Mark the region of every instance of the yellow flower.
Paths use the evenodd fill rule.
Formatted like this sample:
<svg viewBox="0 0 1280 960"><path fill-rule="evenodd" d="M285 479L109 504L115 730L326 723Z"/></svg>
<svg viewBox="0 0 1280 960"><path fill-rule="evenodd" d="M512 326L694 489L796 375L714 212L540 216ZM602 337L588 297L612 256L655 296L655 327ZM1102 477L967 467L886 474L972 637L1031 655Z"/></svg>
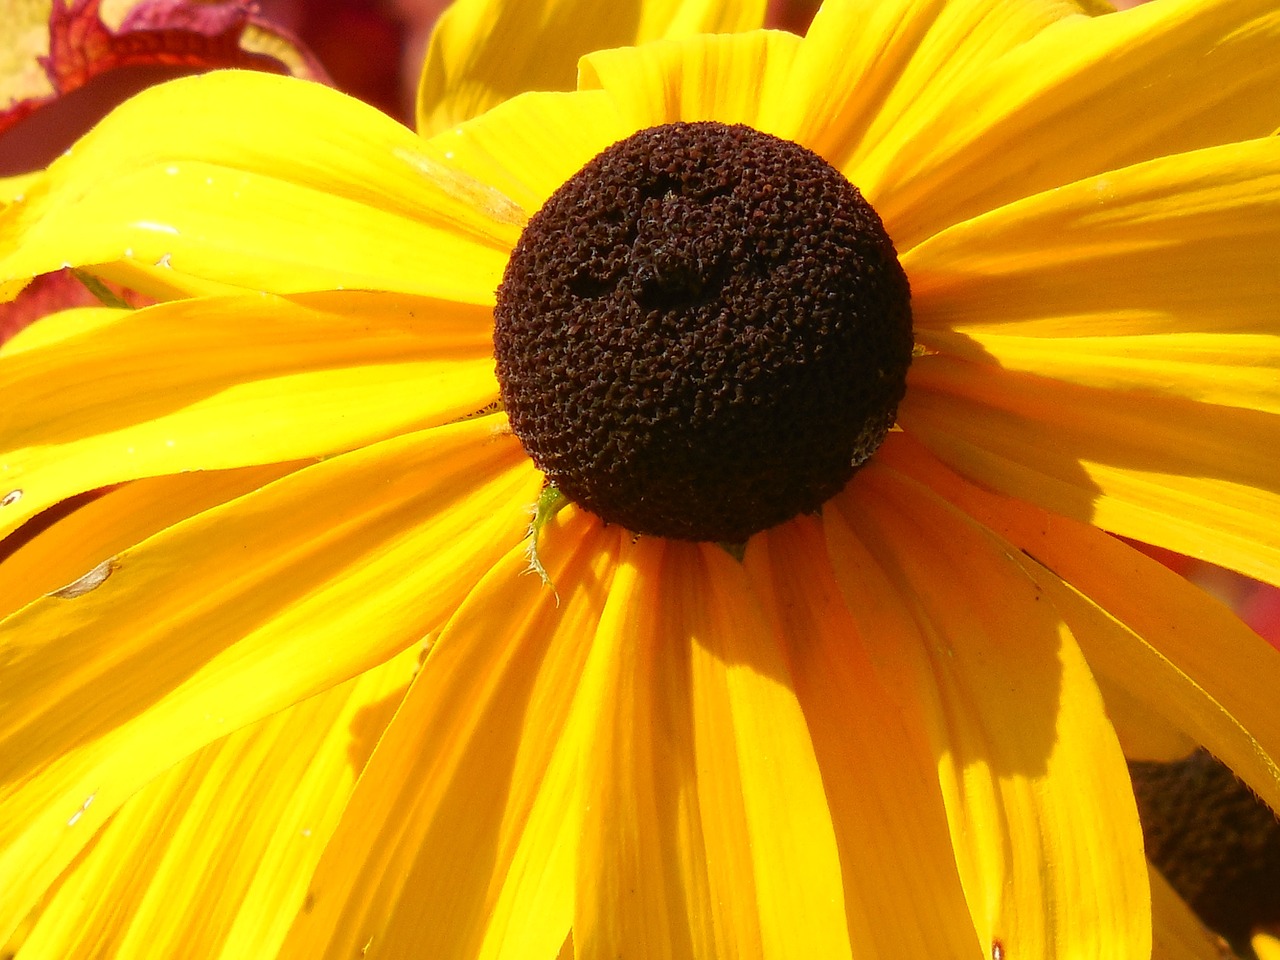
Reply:
<svg viewBox="0 0 1280 960"><path fill-rule="evenodd" d="M423 81L419 137L331 90L288 79L232 72L179 81L126 103L40 177L12 185L0 225L0 293L69 262L171 301L135 312L96 308L43 319L1 353L0 522L8 533L0 592L0 943L21 927L19 960L46 957L960 957L1141 957L1163 955L1211 956L1212 943L1146 861L1124 757L1171 757L1201 743L1280 808L1280 657L1217 603L1110 535L1122 534L1280 583L1280 359L1276 319L1280 293L1280 17L1273 0L1161 0L1121 14L1063 0L827 0L806 38L759 31L759 3L462 0L436 31ZM494 298L527 220L604 148L665 123L740 123L812 150L857 187L883 222L910 284L915 350L893 431L842 490L747 538L744 550L629 531L576 506L540 516L534 577L525 533L544 478L507 422L494 369ZM679 203L674 181L628 222L647 236L646 281L702 304L701 243L725 271L749 256ZM759 194L790 240L830 238L829 217L794 212L788 184L770 180ZM812 276L760 316L804 324L829 291ZM538 277L564 284L601 278L562 258ZM720 185L756 184L754 166Z"/></svg>

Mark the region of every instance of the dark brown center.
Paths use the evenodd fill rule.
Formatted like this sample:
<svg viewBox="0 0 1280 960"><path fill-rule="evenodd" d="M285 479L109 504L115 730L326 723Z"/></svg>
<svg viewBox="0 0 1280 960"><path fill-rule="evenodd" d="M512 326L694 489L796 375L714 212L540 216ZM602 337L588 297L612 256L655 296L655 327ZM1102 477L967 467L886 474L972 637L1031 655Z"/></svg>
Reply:
<svg viewBox="0 0 1280 960"><path fill-rule="evenodd" d="M894 420L913 350L908 282L878 215L844 176L808 149L740 125L681 123L646 129L608 148L563 185L529 222L508 264L497 298L494 341L500 392L513 429L540 470L570 499L604 519L645 535L739 544L758 531L820 508L876 449Z"/></svg>

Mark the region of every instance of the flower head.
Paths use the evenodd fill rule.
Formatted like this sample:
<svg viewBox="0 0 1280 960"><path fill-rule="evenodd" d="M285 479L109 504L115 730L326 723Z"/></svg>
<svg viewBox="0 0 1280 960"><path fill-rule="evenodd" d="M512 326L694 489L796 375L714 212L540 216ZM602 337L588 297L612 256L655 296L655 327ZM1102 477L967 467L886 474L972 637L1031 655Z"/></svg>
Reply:
<svg viewBox="0 0 1280 960"><path fill-rule="evenodd" d="M31 916L21 955L680 957L1141 957L1196 922L1147 864L1125 758L1172 757L1202 744L1280 808L1280 656L1220 605L1111 534L1148 542L1280 583L1276 309L1280 286L1280 142L1273 91L1280 76L1280 19L1271 0L1160 0L1124 13L1064 0L827 0L805 37L759 30L760 5L715 2L507 4L461 0L438 27L424 73L418 136L335 92L286 78L228 72L171 83L128 102L12 199L0 216L0 291L70 262L168 301L142 310L86 309L41 320L0 352L9 419L0 435L4 684L0 759L0 936ZM527 574L529 512L537 502L534 559L548 583ZM548 510L548 476L570 503Z"/></svg>

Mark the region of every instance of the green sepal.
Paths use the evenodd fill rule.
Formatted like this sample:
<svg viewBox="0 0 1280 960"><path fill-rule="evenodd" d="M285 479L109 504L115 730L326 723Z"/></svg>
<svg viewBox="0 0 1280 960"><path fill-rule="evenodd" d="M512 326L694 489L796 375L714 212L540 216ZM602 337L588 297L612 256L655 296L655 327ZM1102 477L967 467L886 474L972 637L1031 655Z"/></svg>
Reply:
<svg viewBox="0 0 1280 960"><path fill-rule="evenodd" d="M71 272L87 290L105 306L113 308L128 309L135 309L134 307L119 297L106 286L101 280L89 273L73 268Z"/></svg>
<svg viewBox="0 0 1280 960"><path fill-rule="evenodd" d="M528 530L527 537L529 541L527 552L530 570L536 573L545 585L553 586L540 559L538 550L540 535L543 529L570 501L557 487L548 483L543 489L533 507L533 517Z"/></svg>

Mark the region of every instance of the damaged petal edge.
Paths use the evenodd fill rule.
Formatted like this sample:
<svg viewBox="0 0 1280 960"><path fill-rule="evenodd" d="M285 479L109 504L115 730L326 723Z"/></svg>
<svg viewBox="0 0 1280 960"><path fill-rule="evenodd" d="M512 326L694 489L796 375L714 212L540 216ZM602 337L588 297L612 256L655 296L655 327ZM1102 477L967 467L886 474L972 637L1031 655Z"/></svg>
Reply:
<svg viewBox="0 0 1280 960"><path fill-rule="evenodd" d="M104 561L79 578L58 590L51 592L48 596L61 599L74 599L84 595L96 589L104 583L117 567L117 558L113 557Z"/></svg>

